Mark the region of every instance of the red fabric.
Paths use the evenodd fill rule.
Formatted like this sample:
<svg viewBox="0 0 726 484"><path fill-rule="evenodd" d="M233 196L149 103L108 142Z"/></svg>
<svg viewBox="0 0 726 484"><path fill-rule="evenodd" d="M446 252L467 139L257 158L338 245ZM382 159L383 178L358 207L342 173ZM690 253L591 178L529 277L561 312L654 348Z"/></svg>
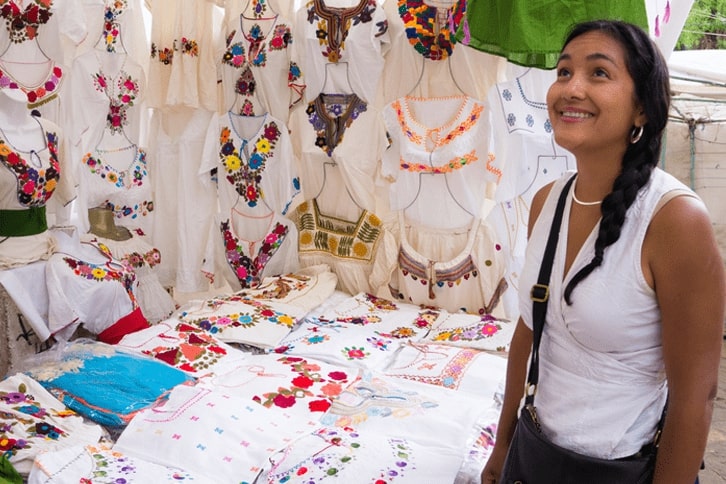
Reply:
<svg viewBox="0 0 726 484"><path fill-rule="evenodd" d="M109 344L116 344L122 339L124 335L132 333L146 328L150 326L148 321L143 314L140 307L137 307L136 309L127 315L121 318L115 323L98 334L98 339L103 342Z"/></svg>

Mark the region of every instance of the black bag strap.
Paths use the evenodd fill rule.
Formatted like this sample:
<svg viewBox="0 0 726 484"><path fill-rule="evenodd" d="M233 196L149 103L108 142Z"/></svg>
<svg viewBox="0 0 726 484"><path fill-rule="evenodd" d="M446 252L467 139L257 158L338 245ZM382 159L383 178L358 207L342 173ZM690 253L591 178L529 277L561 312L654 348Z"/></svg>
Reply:
<svg viewBox="0 0 726 484"><path fill-rule="evenodd" d="M527 390L525 398L525 406L533 406L539 374L539 348L544 327L547 304L549 297L549 285L553 262L559 237L566 200L569 190L577 175L575 174L566 183L559 197L552 222L539 273L537 283L531 288L530 297L533 302L532 316L533 320L533 343L529 370L527 380ZM657 448L663 428L668 405L667 399L654 435L653 445Z"/></svg>
<svg viewBox="0 0 726 484"><path fill-rule="evenodd" d="M565 185L559 197L552 222L539 273L537 283L531 288L530 297L533 302L533 345L527 383L527 393L524 404L533 405L536 386L538 382L539 358L539 347L544 327L547 304L549 297L549 285L554 257L558 241L567 195L576 175L573 175Z"/></svg>

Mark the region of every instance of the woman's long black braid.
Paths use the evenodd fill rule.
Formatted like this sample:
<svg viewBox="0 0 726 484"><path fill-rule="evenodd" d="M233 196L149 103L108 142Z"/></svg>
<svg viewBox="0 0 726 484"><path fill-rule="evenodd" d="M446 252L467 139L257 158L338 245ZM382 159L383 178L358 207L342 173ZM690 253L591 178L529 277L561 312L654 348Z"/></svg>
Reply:
<svg viewBox="0 0 726 484"><path fill-rule="evenodd" d="M667 65L658 48L641 29L632 25L616 21L594 21L578 25L568 36L565 45L578 36L591 31L599 31L608 35L621 43L626 51L626 61L628 70L634 82L636 99L645 114L647 121L643 128L643 135L637 143L630 143L623 157L620 174L615 179L611 193L604 198L601 207L602 216L595 245L595 253L593 258L588 264L575 274L565 289L564 296L568 305L572 304L572 293L575 287L603 262L605 249L618 240L629 208L635 200L641 188L647 184L660 156L662 137L667 121L670 102L670 89Z"/></svg>

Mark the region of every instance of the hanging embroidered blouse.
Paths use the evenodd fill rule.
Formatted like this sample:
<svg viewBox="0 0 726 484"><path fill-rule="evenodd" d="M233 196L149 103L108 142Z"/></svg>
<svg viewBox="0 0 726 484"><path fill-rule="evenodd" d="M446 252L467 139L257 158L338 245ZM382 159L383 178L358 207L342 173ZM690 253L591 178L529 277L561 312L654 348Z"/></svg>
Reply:
<svg viewBox="0 0 726 484"><path fill-rule="evenodd" d="M450 3L450 8L445 8L432 5L425 0L398 0L398 9L399 15L404 24L405 32L409 42L413 46L414 50L426 58L434 61L446 59L453 54L454 47L457 42L455 35L459 26L465 18L467 0L455 0Z"/></svg>
<svg viewBox="0 0 726 484"><path fill-rule="evenodd" d="M150 107L157 108L168 106L183 106L217 111L217 76L208 74L216 71L213 34L216 30L213 25L215 5L211 2L199 2L195 0L154 0L151 4L151 16L154 20L151 29L151 49L148 76L148 102Z"/></svg>
<svg viewBox="0 0 726 484"><path fill-rule="evenodd" d="M344 181L342 197L346 189L359 206L367 210L375 210L374 179L378 163L388 143L384 126L379 112L355 94L321 94L309 104L306 110L300 109L294 111L291 118L290 129L297 135L293 137L293 148L300 161L304 198L309 200L318 196L325 185L325 163L335 163L339 168Z"/></svg>
<svg viewBox="0 0 726 484"><path fill-rule="evenodd" d="M84 156L82 162L82 170L84 183L82 193L88 207L104 206L110 208L114 213L117 223L128 228L138 228L147 234L151 234L153 229L153 222L154 200L149 176L145 150L131 145L123 151L114 153L97 150ZM132 161L124 169L119 169L104 159L114 154L121 154Z"/></svg>
<svg viewBox="0 0 726 484"><path fill-rule="evenodd" d="M311 0L303 7L298 9L295 27L296 36L302 39L301 66L306 78L306 98L308 102L320 94L324 86L325 63L349 62L349 81L354 92L367 102L374 102L384 63L384 57L389 48L388 22L382 6L375 0L353 0L353 4L345 7L333 7L325 4L324 0Z"/></svg>
<svg viewBox="0 0 726 484"><path fill-rule="evenodd" d="M298 230L298 251L302 268L319 264L327 264L338 277L338 289L350 294L362 292L375 293L381 281L370 281L374 260L378 257L384 257L387 249L395 248L395 242L384 228L380 219L370 211L363 210L358 220L350 221L326 215L320 212L316 198L299 205L293 216Z"/></svg>
<svg viewBox="0 0 726 484"><path fill-rule="evenodd" d="M296 204L296 197L300 192L300 182L293 153L291 137L285 124L269 114L256 117L239 116L229 112L214 119L210 124L204 146L204 157L200 171L203 177L208 178L213 170L217 172L217 190L221 212L226 212L239 202L243 204L245 213L256 214L265 213L271 210L283 214Z"/></svg>
<svg viewBox="0 0 726 484"><path fill-rule="evenodd" d="M122 134L132 140L138 139L141 131L143 109L141 105L146 93L146 78L142 66L132 59L128 54L107 52L94 49L78 56L73 63L70 78L70 95L75 100L70 106L70 115L68 120L69 134L78 157L92 150L104 136L104 130L111 134Z"/></svg>
<svg viewBox="0 0 726 484"><path fill-rule="evenodd" d="M272 116L285 122L289 119L290 108L301 101L305 87L297 57L297 52L293 47L293 31L291 22L279 15L271 17L249 16L246 12L239 15L239 27L228 34L226 40L226 47L221 59L222 83L224 94L224 106L235 113L251 116L258 116L269 112Z"/></svg>
<svg viewBox="0 0 726 484"><path fill-rule="evenodd" d="M467 96L453 96L436 98L422 98L406 97L398 99L384 108L383 115L392 144L383 157L381 174L392 182L389 188L391 210L409 209L415 202L418 215L410 214L417 220L427 220L429 224L438 226L439 222L431 219L440 198L419 196L425 192L421 189L423 175L439 176L443 178L441 185L444 195L472 215L478 215L488 194L493 193L501 175L501 171L491 150L488 109L485 104Z"/></svg>
<svg viewBox="0 0 726 484"><path fill-rule="evenodd" d="M202 270L216 279L217 274L228 282L234 291L259 285L263 277L293 272L299 268L296 244L297 232L293 223L282 216L274 213L261 217L246 216L233 210L223 219L221 214L217 216L216 233L211 235L207 248L207 255Z"/></svg>
<svg viewBox="0 0 726 484"><path fill-rule="evenodd" d="M390 278L389 287L392 297L402 301L439 307L451 312L462 312L503 316L498 305L501 294L506 287L502 282L505 270L503 254L490 226L477 217L469 228L457 235L448 230L431 229L421 226L410 227L405 224L403 213L399 211L397 225L391 227L400 242L398 253L398 264ZM410 241L411 233L416 230L416 238L428 244L427 251L420 250Z"/></svg>
<svg viewBox="0 0 726 484"><path fill-rule="evenodd" d="M487 99L491 107L492 147L501 161L503 175L495 194L497 204L490 215L489 220L503 244L504 252L507 256L507 278L509 287L504 297L508 317L515 319L519 311L518 297L519 279L524 260L527 237L528 216L532 199L541 187L558 178L566 171L575 167L575 157L555 142L545 100L547 87L555 80L555 72L535 69L520 69L521 73L509 81L497 83L489 91Z"/></svg>

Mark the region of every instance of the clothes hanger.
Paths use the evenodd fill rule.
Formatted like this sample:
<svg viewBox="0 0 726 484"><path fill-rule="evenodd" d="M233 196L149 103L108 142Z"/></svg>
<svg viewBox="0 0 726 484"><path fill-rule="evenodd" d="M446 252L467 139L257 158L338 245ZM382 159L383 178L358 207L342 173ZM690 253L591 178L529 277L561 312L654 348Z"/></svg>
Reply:
<svg viewBox="0 0 726 484"><path fill-rule="evenodd" d="M448 74L452 84L461 95L468 95L465 91L460 85L456 79L456 76L454 75L451 63L451 57L453 56L448 56L444 62L448 63L447 64L447 68ZM422 65L417 81L405 96L407 97L413 95L414 91L419 88L422 81L424 77L425 68L428 62L442 62L440 61L432 61L422 56L423 61ZM431 95L426 97L432 97Z"/></svg>
<svg viewBox="0 0 726 484"><path fill-rule="evenodd" d="M338 165L335 161L324 161L323 164L323 179L320 190L318 192L313 198L317 199L323 192L326 186L327 174L328 167L336 167L336 169ZM351 201L361 210L365 210L359 203L351 193L348 186L344 184L345 191Z"/></svg>
<svg viewBox="0 0 726 484"><path fill-rule="evenodd" d="M419 179L418 188L416 194L410 203L405 207L403 209L404 212L409 208L414 205L419 196L421 192L422 181L422 177L425 175L435 176L438 175L444 175L444 180L446 189L450 197L456 204L458 206L471 217L474 218L477 216L460 203L453 193L448 183L448 179L445 175L445 173L423 172L419 172Z"/></svg>

